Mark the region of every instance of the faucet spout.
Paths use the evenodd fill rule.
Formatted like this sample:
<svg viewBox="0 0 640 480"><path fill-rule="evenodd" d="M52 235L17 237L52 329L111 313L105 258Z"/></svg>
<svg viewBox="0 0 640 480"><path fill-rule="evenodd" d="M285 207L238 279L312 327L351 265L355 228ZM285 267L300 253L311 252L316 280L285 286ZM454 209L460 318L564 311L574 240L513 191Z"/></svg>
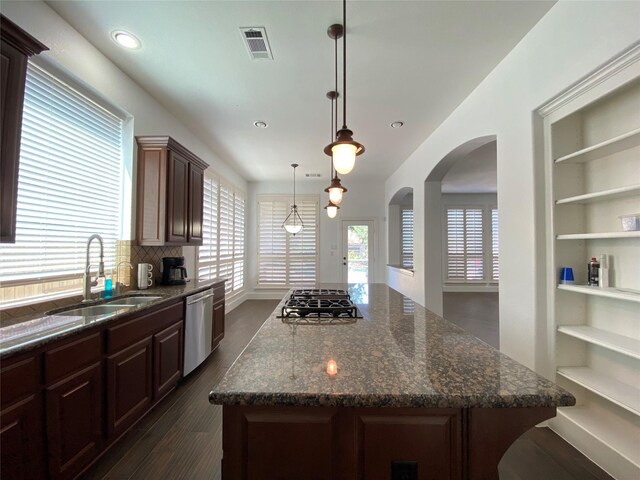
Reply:
<svg viewBox="0 0 640 480"><path fill-rule="evenodd" d="M85 270L83 278L83 302L91 301L91 286L97 285L97 278L103 277L105 276L104 269L104 251L103 240L101 236L97 234L93 234L89 238L86 245L86 259ZM90 247L93 240L98 240L100 247L100 258L98 266L98 274L95 282L91 280L90 266L91 268L90 259Z"/></svg>

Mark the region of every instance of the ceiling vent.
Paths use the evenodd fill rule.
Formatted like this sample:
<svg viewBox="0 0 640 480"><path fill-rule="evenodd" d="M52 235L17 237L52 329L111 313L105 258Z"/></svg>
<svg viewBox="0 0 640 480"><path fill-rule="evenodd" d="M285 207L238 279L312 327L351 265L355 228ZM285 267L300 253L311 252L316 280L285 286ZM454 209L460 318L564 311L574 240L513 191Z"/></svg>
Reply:
<svg viewBox="0 0 640 480"><path fill-rule="evenodd" d="M264 60L273 59L272 53L268 41L265 27L241 27L240 30L249 54L253 60Z"/></svg>
<svg viewBox="0 0 640 480"><path fill-rule="evenodd" d="M310 178L320 178L323 176L319 173L307 173L306 172L305 177Z"/></svg>

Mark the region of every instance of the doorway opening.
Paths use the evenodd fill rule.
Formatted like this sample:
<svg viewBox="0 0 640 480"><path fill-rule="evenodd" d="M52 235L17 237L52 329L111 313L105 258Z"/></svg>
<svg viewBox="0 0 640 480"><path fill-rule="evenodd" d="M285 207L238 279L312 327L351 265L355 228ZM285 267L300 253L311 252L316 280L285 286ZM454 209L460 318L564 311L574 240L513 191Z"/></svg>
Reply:
<svg viewBox="0 0 640 480"><path fill-rule="evenodd" d="M342 220L342 255L343 253L342 281L348 283L368 283L373 282L374 263L375 261L373 240L374 242L374 222L370 220Z"/></svg>

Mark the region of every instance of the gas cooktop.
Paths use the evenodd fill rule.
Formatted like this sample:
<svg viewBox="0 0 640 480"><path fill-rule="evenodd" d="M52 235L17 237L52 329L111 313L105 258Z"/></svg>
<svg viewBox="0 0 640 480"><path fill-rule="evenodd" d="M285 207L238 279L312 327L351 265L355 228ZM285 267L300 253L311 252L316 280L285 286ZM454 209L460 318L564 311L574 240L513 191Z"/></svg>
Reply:
<svg viewBox="0 0 640 480"><path fill-rule="evenodd" d="M358 318L362 318L356 306L351 300L346 290L338 289L297 289L292 291L291 295L283 304L280 317L287 323L353 323Z"/></svg>

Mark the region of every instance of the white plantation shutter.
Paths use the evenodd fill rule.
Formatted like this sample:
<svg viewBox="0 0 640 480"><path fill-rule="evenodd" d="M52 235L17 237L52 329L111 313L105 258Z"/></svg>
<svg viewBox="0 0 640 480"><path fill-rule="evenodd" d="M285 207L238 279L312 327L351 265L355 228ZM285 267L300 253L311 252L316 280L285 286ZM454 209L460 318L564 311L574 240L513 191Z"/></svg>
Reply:
<svg viewBox="0 0 640 480"><path fill-rule="evenodd" d="M123 120L105 109L30 62L27 71L20 156L16 235L16 244L0 245L0 280L5 285L12 282L36 283L57 278L80 276L84 270L87 238L93 234L100 234L104 241L105 267L110 270L115 267L116 242L120 233L123 167ZM92 246L92 259L97 259L97 246L95 241Z"/></svg>
<svg viewBox="0 0 640 480"><path fill-rule="evenodd" d="M482 281L484 276L483 261L483 208L472 208L456 207L447 209L447 280L460 281Z"/></svg>
<svg viewBox="0 0 640 480"><path fill-rule="evenodd" d="M205 173L203 221L204 230L203 235L203 245L198 248L198 279L226 278L225 290L227 295L234 295L238 293L244 288L245 238L245 198L242 192L208 170Z"/></svg>
<svg viewBox="0 0 640 480"><path fill-rule="evenodd" d="M291 206L291 199L286 196L276 197L271 196L259 198L258 203L259 235L259 249L258 282L259 286L270 286L279 287L315 285L317 279L318 259L318 196L296 197L299 213L304 224L303 230L294 236L286 232L282 226L283 221L289 213Z"/></svg>
<svg viewBox="0 0 640 480"><path fill-rule="evenodd" d="M412 209L403 209L402 212L401 238L402 260L402 267L413 267L413 241L414 219L414 213Z"/></svg>
<svg viewBox="0 0 640 480"><path fill-rule="evenodd" d="M499 279L499 228L498 211L495 207L491 209L492 235L492 279L498 281Z"/></svg>

